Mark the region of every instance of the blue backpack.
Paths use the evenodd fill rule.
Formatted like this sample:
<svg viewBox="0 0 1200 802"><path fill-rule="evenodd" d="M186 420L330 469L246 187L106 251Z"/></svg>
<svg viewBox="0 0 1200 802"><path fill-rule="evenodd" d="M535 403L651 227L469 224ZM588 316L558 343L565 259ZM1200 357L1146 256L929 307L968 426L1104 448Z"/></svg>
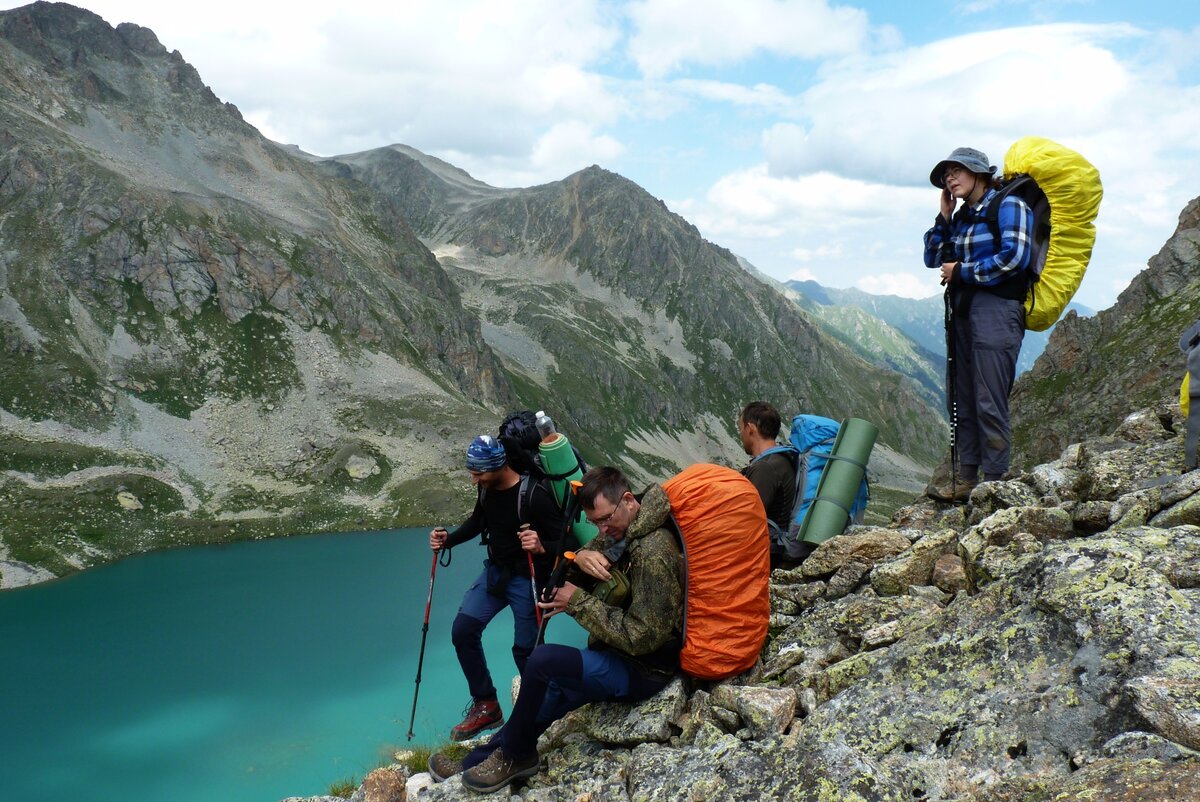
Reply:
<svg viewBox="0 0 1200 802"><path fill-rule="evenodd" d="M790 527L787 533L780 532L774 522L770 523L772 540L783 545L791 558L799 557L799 544L796 539L814 499L824 466L830 461L832 449L841 424L829 418L807 414L798 414L791 420L790 444L777 446L762 453L756 459L761 459L772 453L783 453L790 457L796 470L796 483ZM847 515L847 524L859 524L863 520L869 498L869 485L865 475Z"/></svg>

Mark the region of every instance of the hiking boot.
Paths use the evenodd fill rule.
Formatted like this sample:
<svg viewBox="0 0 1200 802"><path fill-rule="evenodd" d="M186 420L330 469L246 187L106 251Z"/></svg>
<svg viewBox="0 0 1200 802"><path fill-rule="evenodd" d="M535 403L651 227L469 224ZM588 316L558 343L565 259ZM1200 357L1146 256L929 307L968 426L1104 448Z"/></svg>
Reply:
<svg viewBox="0 0 1200 802"><path fill-rule="evenodd" d="M430 755L427 764L427 769L435 782L442 782L452 776L461 772L463 767L463 759L453 759L441 752Z"/></svg>
<svg viewBox="0 0 1200 802"><path fill-rule="evenodd" d="M538 773L539 757L535 750L533 754L524 760L514 761L505 754L503 748L498 748L481 763L463 772L462 777L462 784L471 790L482 793L488 793L499 789L518 779L531 777Z"/></svg>
<svg viewBox="0 0 1200 802"><path fill-rule="evenodd" d="M937 501L956 504L968 501L971 493L979 481L968 481L960 476L952 480L948 480L942 484L927 491L928 496Z"/></svg>
<svg viewBox="0 0 1200 802"><path fill-rule="evenodd" d="M504 721L503 714L496 700L475 701L464 710L465 717L463 721L451 729L451 737L452 741L462 741L470 739L480 732L501 726Z"/></svg>

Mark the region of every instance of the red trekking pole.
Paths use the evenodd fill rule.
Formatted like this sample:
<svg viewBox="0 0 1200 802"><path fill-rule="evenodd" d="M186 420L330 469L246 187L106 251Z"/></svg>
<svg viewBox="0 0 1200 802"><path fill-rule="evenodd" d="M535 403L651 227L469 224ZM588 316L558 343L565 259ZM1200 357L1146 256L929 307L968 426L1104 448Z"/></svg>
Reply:
<svg viewBox="0 0 1200 802"><path fill-rule="evenodd" d="M440 549L433 554L429 586L422 630L422 637L416 676L416 685L410 719L410 726L406 736L410 742L414 736L415 715L422 673L423 660L425 651L436 572L442 550ZM449 556L449 551L445 551L446 555ZM445 565L449 564L448 559Z"/></svg>

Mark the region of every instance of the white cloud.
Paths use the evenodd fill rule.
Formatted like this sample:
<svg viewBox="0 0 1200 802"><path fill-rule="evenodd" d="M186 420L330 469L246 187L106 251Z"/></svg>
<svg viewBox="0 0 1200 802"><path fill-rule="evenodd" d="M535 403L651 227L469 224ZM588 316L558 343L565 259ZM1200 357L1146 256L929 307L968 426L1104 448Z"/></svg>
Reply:
<svg viewBox="0 0 1200 802"><path fill-rule="evenodd" d="M843 254L843 250L840 244L838 245L824 245L813 248L797 247L791 251L791 256L798 261L803 262L823 261L835 258L840 258Z"/></svg>
<svg viewBox="0 0 1200 802"><path fill-rule="evenodd" d="M911 272L898 272L867 275L857 280L853 285L859 289L869 293L881 295L891 295L916 299L927 298L936 293L931 292L929 277Z"/></svg>
<svg viewBox="0 0 1200 802"><path fill-rule="evenodd" d="M474 0L386 5L364 0L346 0L341 3L212 0L204 4L161 3L144 0L94 0L88 4L110 22L133 21L153 29L168 49L179 49L221 98L236 102L245 116L271 136L325 156L402 142L436 154L469 153L470 168L483 180L499 184L518 176L537 182L563 177L550 172L565 163L617 153L616 138L605 131L625 113L625 102L595 66L610 56L621 34L614 12L598 0L523 0L511 4ZM590 137L573 139L582 147L576 160L552 156L557 130L591 130Z"/></svg>
<svg viewBox="0 0 1200 802"><path fill-rule="evenodd" d="M540 138L533 148L532 165L540 172L550 172L561 176L596 163L605 163L617 159L623 151L623 146L611 136L596 134L591 127L579 122L556 124Z"/></svg>
<svg viewBox="0 0 1200 802"><path fill-rule="evenodd" d="M763 145L772 174L792 176L823 170L874 180L920 185L927 183L928 170L940 158L968 138L999 164L1007 144L1030 132L1062 139L1107 127L1135 101L1138 89L1130 70L1099 44L1113 38L1137 36L1129 26L1056 25L970 34L876 56L859 56L828 65L802 98L804 124L780 123L765 131Z"/></svg>
<svg viewBox="0 0 1200 802"><path fill-rule="evenodd" d="M709 80L681 79L672 82L670 87L702 99L732 104L736 106L757 107L784 112L796 106L796 100L777 87L762 83L749 87L734 83Z"/></svg>
<svg viewBox="0 0 1200 802"><path fill-rule="evenodd" d="M854 52L861 47L868 33L867 16L864 11L847 6L832 6L825 0L739 0L735 3L722 0L644 0L630 4L629 15L636 30L628 48L643 75L660 77L691 64L718 65L735 63L759 52L808 59Z"/></svg>

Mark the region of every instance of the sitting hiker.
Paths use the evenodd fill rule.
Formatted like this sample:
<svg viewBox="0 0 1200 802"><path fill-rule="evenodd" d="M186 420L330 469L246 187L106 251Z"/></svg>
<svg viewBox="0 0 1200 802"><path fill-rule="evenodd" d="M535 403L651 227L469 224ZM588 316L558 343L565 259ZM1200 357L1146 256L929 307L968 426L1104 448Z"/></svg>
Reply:
<svg viewBox="0 0 1200 802"><path fill-rule="evenodd" d="M589 547L578 552L575 565L597 579L619 572L628 578L628 592L602 599L601 586L591 593L569 580L556 590L551 601L541 605L551 615L566 611L590 634L587 650L555 644L539 645L523 671L520 692L507 723L483 746L477 747L461 763L439 753L429 758L430 773L439 781L461 770L463 786L479 792L493 792L518 779L533 776L538 770L537 738L556 720L581 705L596 701L638 702L653 695L666 686L678 670L683 616L684 566L675 535L669 528L670 506L662 486L652 484L639 499L631 491L626 477L616 468L600 467L586 473L578 497L588 519L602 531L597 539L607 544L612 560Z"/></svg>
<svg viewBox="0 0 1200 802"><path fill-rule="evenodd" d="M764 401L755 401L747 405L739 416L738 427L743 449L753 459L740 471L754 485L762 499L770 527L771 539L771 565L776 568L783 561L785 553L783 538L790 526L796 491L796 452L794 448L780 444L777 440L781 429L781 417L773 405Z"/></svg>
<svg viewBox="0 0 1200 802"><path fill-rule="evenodd" d="M466 465L471 481L480 490L472 515L452 533L439 526L430 533L430 545L433 550L448 549L480 536L488 551L482 572L466 592L452 627L452 639L472 698L462 722L451 729L452 740L467 740L483 730L499 727L504 721L481 641L483 629L506 606L512 609L514 624L513 658L521 673L536 642L538 629L529 575L530 553L538 574L545 580L552 569L551 560L566 524L549 486L516 472L507 462L504 446L496 440L486 435L475 438L467 449Z"/></svg>

